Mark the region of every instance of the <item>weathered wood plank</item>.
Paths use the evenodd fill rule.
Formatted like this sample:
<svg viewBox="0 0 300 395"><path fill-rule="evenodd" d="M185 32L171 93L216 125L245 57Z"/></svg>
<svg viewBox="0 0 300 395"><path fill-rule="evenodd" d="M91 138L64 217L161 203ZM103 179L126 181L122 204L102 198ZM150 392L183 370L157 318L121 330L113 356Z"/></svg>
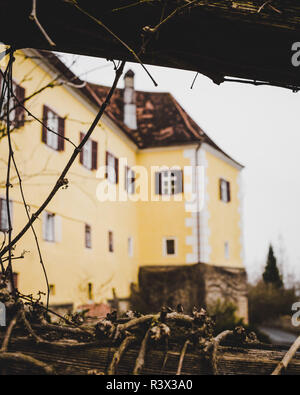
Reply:
<svg viewBox="0 0 300 395"><path fill-rule="evenodd" d="M9 351L19 351L48 363L54 366L58 374L87 374L89 370L98 370L106 374L109 364L116 349L115 347L94 347L81 350L70 349L70 350L61 350L54 346L48 347L35 345L31 342L24 340L13 340ZM276 348L266 345L255 348L226 346L228 347L220 346L218 357L218 367L220 374L229 375L238 375L242 374L257 375L269 375L286 352L286 348ZM161 371L165 355L165 351L155 350L149 350L146 357L145 364L142 374L159 374L172 375L176 374L180 355L179 351L169 351L167 361L164 370ZM212 374L212 373L206 358L195 352L194 353L188 352L185 357L181 374L196 375ZM127 351L121 361L116 373L127 375L132 373L138 352L138 348L134 348ZM298 353L289 366L286 374L300 374L300 353ZM36 372L29 372L21 366L14 365L6 366L8 373L19 374L32 374Z"/></svg>

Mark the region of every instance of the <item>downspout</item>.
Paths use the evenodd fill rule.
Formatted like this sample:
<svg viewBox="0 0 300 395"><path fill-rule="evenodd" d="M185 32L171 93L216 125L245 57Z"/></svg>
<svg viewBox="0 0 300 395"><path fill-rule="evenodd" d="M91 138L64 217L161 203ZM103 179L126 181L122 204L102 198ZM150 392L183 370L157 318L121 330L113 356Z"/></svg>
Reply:
<svg viewBox="0 0 300 395"><path fill-rule="evenodd" d="M198 171L198 164L199 166L198 159L198 154L200 147L201 149L201 144L200 142L195 150L195 174L196 182L195 182L197 209L196 213L197 219L196 227L197 239L197 263L200 263L200 212L199 208L200 204L199 199L199 187L198 180L199 182Z"/></svg>

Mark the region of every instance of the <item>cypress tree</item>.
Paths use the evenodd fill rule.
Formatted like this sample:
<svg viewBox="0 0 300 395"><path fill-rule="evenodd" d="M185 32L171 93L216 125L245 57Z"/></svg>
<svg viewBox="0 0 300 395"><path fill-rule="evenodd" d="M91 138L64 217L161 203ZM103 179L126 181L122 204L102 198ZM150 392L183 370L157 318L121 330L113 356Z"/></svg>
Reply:
<svg viewBox="0 0 300 395"><path fill-rule="evenodd" d="M267 262L264 273L263 274L263 279L266 284L271 284L275 286L277 288L281 288L283 285L282 278L279 272L277 265L276 257L275 257L272 245L270 245L268 255Z"/></svg>

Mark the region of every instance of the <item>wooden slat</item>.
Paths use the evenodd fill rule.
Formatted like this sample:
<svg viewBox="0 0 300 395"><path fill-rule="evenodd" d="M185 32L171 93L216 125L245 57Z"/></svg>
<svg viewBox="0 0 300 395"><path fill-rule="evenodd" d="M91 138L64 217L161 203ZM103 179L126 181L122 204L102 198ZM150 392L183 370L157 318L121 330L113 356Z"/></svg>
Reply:
<svg viewBox="0 0 300 395"><path fill-rule="evenodd" d="M62 350L54 346L49 347L36 345L31 342L24 340L14 340L10 347L10 351L19 351L48 363L55 367L58 374L87 374L89 370L98 370L106 374L109 365L116 347L107 347L91 348L80 350L71 349L67 350ZM237 375L244 374L255 375L259 374L268 375L272 372L276 365L284 356L286 349L281 348L276 348L265 345L266 346L258 348L240 347L219 347L218 367L220 374L229 375L233 374ZM142 374L159 374L172 375L176 374L180 353L176 351L169 351L167 362L163 371L161 369L165 355L164 351L156 350L149 350L146 357L145 366ZM197 352L186 354L183 365L182 374L195 375L211 374L212 373L207 360ZM127 351L121 361L116 373L127 375L132 373L138 352L138 348L134 348ZM289 374L300 374L300 354L298 353L291 363L286 373ZM26 371L23 367L14 365L9 367L8 373L18 374L35 373Z"/></svg>

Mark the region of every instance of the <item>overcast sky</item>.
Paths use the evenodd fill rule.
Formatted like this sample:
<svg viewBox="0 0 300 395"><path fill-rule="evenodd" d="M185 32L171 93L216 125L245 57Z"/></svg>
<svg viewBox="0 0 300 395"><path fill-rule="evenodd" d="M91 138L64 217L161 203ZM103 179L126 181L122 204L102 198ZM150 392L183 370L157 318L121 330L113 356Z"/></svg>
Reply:
<svg viewBox="0 0 300 395"><path fill-rule="evenodd" d="M260 273L265 263L269 242L273 243L280 262L284 261L285 272L294 273L296 278L300 281L300 213L299 209L300 195L300 178L298 174L300 167L300 135L299 131L300 121L300 93L296 94L288 90L274 87L258 87L236 83L223 83L219 87L206 77L199 74L192 90L190 89L195 73L192 72L152 66L147 67L158 84L157 89L140 65L129 62L124 70L131 68L135 73L135 88L139 90L171 92L183 107L214 141L226 152L246 167L243 171L244 193L244 222L246 265L250 280ZM99 84L110 85L114 76L113 69L106 60L88 57L65 55L63 59L69 67L75 58L77 58L72 70L83 79ZM123 78L118 85L123 88Z"/></svg>

